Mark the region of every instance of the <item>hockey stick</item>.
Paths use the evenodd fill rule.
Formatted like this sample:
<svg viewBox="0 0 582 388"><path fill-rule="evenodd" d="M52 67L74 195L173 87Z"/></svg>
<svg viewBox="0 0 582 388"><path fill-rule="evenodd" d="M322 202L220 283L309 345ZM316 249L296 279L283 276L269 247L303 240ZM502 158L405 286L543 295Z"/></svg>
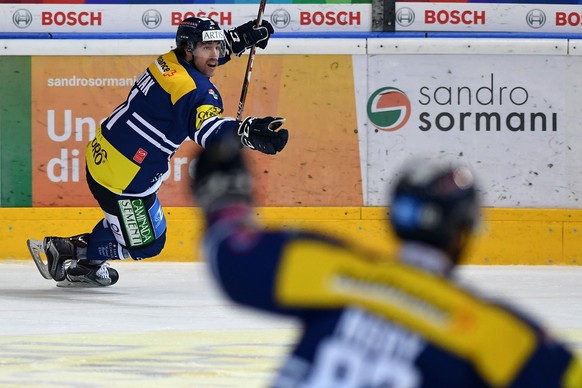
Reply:
<svg viewBox="0 0 582 388"><path fill-rule="evenodd" d="M238 107L237 116L237 120L242 120L242 116L244 108L247 93L250 82L251 74L255 56L256 50L256 45L253 45L250 50L249 56L248 60L244 79L240 98ZM266 4L266 0L261 0L260 2L259 9L256 22L256 27L260 26L262 22L264 11Z"/></svg>

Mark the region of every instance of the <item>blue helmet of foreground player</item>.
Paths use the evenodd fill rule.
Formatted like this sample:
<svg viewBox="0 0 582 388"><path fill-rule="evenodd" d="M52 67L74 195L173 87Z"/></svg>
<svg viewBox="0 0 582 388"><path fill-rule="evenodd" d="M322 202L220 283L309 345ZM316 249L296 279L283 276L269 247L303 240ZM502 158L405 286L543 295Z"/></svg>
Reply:
<svg viewBox="0 0 582 388"><path fill-rule="evenodd" d="M203 17L191 17L183 20L178 27L176 37L176 43L177 47L185 47L189 52L193 54L198 42L212 42L217 41L221 43L220 57L224 57L226 53L226 40L225 33L215 21L209 18Z"/></svg>
<svg viewBox="0 0 582 388"><path fill-rule="evenodd" d="M472 172L468 167L447 162L435 161L417 161L413 162L404 169L393 189L390 212L390 220L395 232L403 241L416 241L430 245L442 250L450 255L453 261L457 261L468 237L478 223L480 216L480 208L475 180Z"/></svg>

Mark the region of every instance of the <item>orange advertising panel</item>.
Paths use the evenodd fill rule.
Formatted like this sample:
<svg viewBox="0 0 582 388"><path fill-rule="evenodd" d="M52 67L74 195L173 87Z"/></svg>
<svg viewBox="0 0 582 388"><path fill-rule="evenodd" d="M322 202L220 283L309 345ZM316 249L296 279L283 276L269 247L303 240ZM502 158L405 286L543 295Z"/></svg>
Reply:
<svg viewBox="0 0 582 388"><path fill-rule="evenodd" d="M257 206L361 206L363 201L352 63L350 55L260 55L256 58L244 114L255 116L281 116L287 118L286 127L290 132L289 144L281 154L270 156L249 151L257 189ZM155 58L150 56L53 56L47 57L34 57L32 63L32 126L33 206L96 206L95 202L86 186L84 154L85 145L92 138L98 125L116 107L124 101L133 82ZM170 168L159 194L163 206L192 206L192 201L188 188L193 164L199 147L187 140L170 162ZM225 116L235 116L246 66L246 57L233 59L219 70L213 81L221 92L225 107Z"/></svg>

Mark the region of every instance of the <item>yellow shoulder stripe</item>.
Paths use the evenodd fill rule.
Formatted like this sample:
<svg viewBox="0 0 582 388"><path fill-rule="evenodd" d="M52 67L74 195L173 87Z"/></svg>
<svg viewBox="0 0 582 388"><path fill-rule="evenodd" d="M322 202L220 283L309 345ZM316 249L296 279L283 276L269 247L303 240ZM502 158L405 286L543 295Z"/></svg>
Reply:
<svg viewBox="0 0 582 388"><path fill-rule="evenodd" d="M563 379L562 386L565 388L577 388L582 387L582 361L578 358L574 358L570 363L566 372Z"/></svg>
<svg viewBox="0 0 582 388"><path fill-rule="evenodd" d="M479 300L437 276L396 263L379 264L365 261L352 252L320 242L309 240L299 240L286 247L277 276L276 298L282 303L291 306L334 308L350 305L361 307L419 333L433 343L463 358L470 359L484 379L494 386L504 386L512 381L536 345L535 336L527 325L503 309Z"/></svg>
<svg viewBox="0 0 582 388"><path fill-rule="evenodd" d="M148 69L160 85L171 97L172 104L175 104L178 100L191 91L196 89L196 84L185 68L180 64L174 52L170 50L170 52L160 56L150 65Z"/></svg>

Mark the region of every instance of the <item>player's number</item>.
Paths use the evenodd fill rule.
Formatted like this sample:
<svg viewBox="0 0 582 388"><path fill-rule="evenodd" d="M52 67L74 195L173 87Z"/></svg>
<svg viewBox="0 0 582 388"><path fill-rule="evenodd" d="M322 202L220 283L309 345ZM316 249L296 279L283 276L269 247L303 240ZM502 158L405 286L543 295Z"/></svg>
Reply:
<svg viewBox="0 0 582 388"><path fill-rule="evenodd" d="M371 355L370 352L341 340L335 339L325 341L318 350L310 376L305 387L330 387L339 388L358 387L407 388L413 388L418 386L420 381L418 373L412 365L401 360L382 355Z"/></svg>
<svg viewBox="0 0 582 388"><path fill-rule="evenodd" d="M126 102L119 107L118 107L116 111L114 111L109 120L106 126L107 128L108 129L112 129L111 128L115 123L123 114L129 110L129 107L132 99L137 95L138 91L138 89L134 87L131 91L129 96Z"/></svg>

